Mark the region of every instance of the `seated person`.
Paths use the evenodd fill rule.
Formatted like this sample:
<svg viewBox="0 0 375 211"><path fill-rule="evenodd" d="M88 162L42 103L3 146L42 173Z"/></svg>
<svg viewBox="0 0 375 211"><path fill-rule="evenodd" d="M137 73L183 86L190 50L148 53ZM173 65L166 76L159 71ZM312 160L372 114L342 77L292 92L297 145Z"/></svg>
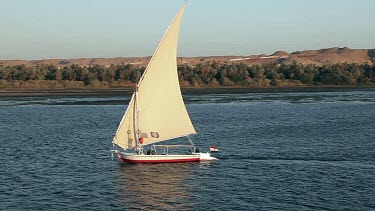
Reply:
<svg viewBox="0 0 375 211"><path fill-rule="evenodd" d="M149 155L155 155L156 153L154 150L150 149L149 149L146 154Z"/></svg>

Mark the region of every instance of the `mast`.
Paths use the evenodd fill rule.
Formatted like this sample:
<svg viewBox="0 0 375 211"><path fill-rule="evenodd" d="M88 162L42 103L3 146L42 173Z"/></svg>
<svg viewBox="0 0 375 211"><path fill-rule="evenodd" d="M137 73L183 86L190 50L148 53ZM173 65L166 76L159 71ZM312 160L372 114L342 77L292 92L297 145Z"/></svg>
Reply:
<svg viewBox="0 0 375 211"><path fill-rule="evenodd" d="M134 132L136 135L136 142L137 148L140 147L141 144L139 140L140 140L141 136L140 123L140 117L139 119L140 114L138 102L138 85L136 82L135 87L135 110L134 127Z"/></svg>

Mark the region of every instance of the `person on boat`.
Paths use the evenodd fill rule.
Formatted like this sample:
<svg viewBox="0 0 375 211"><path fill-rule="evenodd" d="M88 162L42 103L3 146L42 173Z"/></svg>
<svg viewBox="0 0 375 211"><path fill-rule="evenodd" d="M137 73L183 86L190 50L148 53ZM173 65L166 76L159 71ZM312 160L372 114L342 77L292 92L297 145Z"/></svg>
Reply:
<svg viewBox="0 0 375 211"><path fill-rule="evenodd" d="M146 154L149 155L155 155L156 153L154 150L150 149L149 149Z"/></svg>
<svg viewBox="0 0 375 211"><path fill-rule="evenodd" d="M195 153L200 153L199 149L198 148L197 146L195 149Z"/></svg>

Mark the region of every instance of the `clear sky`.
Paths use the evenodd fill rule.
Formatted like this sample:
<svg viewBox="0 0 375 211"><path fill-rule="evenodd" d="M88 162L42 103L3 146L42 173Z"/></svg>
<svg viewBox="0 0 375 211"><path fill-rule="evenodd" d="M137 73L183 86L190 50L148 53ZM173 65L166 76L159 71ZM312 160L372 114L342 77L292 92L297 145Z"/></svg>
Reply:
<svg viewBox="0 0 375 211"><path fill-rule="evenodd" d="M284 50L291 52L299 50L316 49L331 47L375 48L375 0L189 0L182 23L180 34L179 56L237 55L270 54L278 50ZM0 0L0 59L38 59L63 58L151 56L165 30L183 2L183 0Z"/></svg>

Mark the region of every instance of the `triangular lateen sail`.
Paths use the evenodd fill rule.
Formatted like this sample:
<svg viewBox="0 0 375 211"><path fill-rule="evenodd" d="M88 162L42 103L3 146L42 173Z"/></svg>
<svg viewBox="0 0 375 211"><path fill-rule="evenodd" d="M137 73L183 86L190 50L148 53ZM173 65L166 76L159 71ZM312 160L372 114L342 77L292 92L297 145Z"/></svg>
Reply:
<svg viewBox="0 0 375 211"><path fill-rule="evenodd" d="M196 133L185 107L182 97L178 79L177 66L177 53L178 37L181 20L185 9L185 5L183 5L176 16L171 23L164 35L158 47L140 80L137 95L133 95L126 112L122 120L114 138L113 143L125 149L127 149L135 146L137 137L135 133L139 127L140 135L143 139L145 145L188 135ZM139 112L138 118L135 109Z"/></svg>

